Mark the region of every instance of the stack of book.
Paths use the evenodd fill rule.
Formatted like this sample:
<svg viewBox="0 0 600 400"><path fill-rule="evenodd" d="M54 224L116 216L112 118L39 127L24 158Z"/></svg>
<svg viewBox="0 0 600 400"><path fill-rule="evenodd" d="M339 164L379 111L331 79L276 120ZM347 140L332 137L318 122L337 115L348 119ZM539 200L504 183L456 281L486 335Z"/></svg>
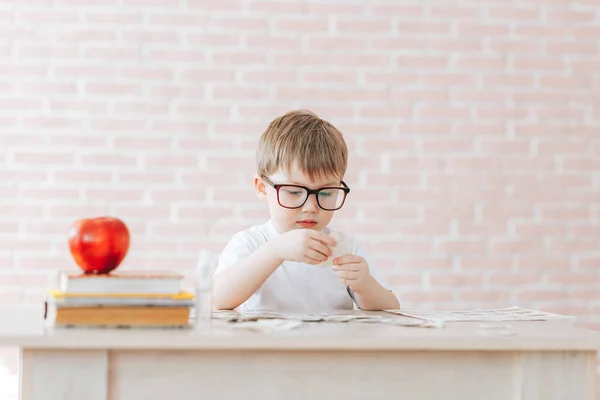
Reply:
<svg viewBox="0 0 600 400"><path fill-rule="evenodd" d="M189 324L190 313L194 303L194 295L182 289L183 276L177 273L160 271L114 271L109 274L85 274L68 271L60 271L58 275L57 289L50 290L45 303L45 319L55 326L120 327L183 327Z"/></svg>

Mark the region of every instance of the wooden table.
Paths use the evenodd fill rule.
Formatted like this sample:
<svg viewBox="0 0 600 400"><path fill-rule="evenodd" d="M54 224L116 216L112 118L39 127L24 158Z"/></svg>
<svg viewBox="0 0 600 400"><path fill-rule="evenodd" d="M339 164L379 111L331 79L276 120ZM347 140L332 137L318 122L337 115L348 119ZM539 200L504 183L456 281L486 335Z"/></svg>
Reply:
<svg viewBox="0 0 600 400"><path fill-rule="evenodd" d="M480 323L449 323L442 329L401 327L363 323L313 323L288 331L268 334L234 329L225 321L216 321L210 331L173 330L54 329L43 325L41 309L0 309L0 346L17 346L21 349L20 400L229 399L411 399L562 400L593 399L595 394L596 352L600 347L600 334L574 327L572 321L523 322L511 323L510 334L493 333L501 330L482 328Z"/></svg>

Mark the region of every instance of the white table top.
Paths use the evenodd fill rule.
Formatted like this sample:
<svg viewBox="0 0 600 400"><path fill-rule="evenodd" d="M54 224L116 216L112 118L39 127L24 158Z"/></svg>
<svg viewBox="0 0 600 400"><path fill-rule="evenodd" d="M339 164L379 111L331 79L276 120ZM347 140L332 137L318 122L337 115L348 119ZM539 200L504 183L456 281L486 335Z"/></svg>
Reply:
<svg viewBox="0 0 600 400"><path fill-rule="evenodd" d="M591 331L576 327L574 319L549 321L495 323L499 325L509 325L509 334L501 333L507 330L486 328L494 323L466 322L446 323L443 328L403 327L360 322L338 323L329 322L307 323L289 331L266 333L232 328L233 324L221 320L213 321L212 327L207 330L181 329L92 329L54 328L47 325L42 318L43 312L41 308L0 308L0 346L18 346L23 348L70 349L106 349L199 350L204 349L223 350L227 349L266 350L479 350L487 351L514 350L519 351L554 350L558 351L579 350L600 350L600 332ZM401 319L406 317L389 315L385 315Z"/></svg>

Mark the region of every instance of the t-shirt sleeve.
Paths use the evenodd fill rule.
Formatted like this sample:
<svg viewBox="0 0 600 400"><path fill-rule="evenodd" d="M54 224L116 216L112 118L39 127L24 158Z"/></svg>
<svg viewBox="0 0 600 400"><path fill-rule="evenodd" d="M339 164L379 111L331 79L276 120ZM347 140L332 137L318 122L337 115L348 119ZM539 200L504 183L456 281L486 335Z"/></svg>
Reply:
<svg viewBox="0 0 600 400"><path fill-rule="evenodd" d="M258 243L246 232L237 232L226 245L220 255L217 268L215 274L216 275L253 253L258 247Z"/></svg>

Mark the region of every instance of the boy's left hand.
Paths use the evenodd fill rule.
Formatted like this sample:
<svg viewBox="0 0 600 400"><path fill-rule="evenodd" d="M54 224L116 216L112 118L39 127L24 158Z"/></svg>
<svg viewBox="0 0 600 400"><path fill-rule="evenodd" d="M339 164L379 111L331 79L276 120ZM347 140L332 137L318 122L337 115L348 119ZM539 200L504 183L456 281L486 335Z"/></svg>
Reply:
<svg viewBox="0 0 600 400"><path fill-rule="evenodd" d="M370 275L369 271L369 267L366 261L363 257L349 254L335 259L333 262L333 270L337 277L342 280L342 282L355 292L359 292L367 280Z"/></svg>

